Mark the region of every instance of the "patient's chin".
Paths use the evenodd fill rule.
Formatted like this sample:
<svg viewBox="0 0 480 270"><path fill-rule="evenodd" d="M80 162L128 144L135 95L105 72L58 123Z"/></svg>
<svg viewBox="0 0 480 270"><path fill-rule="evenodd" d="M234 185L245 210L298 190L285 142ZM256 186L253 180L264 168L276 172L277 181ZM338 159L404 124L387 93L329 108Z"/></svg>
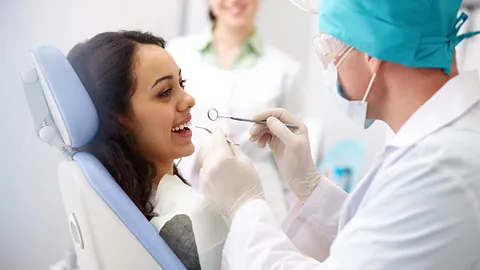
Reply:
<svg viewBox="0 0 480 270"><path fill-rule="evenodd" d="M194 153L195 149L195 145L194 147L193 143L189 143L191 144L186 145L181 148L177 157L175 158L179 158L191 156Z"/></svg>

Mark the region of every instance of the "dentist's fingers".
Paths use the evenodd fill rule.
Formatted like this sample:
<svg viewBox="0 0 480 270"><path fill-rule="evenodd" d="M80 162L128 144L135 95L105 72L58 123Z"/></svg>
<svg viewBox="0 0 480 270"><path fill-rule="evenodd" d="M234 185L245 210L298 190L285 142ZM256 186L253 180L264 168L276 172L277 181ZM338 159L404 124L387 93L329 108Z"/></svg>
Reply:
<svg viewBox="0 0 480 270"><path fill-rule="evenodd" d="M263 135L268 134L272 135L270 131L267 129L269 128L262 130L261 132L255 135L250 137L250 142L254 142L261 138Z"/></svg>
<svg viewBox="0 0 480 270"><path fill-rule="evenodd" d="M235 158L229 143L228 143L224 133L219 127L213 127L212 130L212 134L211 141L210 145L211 149L206 155L199 171L199 184L201 189L203 189L204 185L209 183L208 173L213 170L218 165L220 161L231 158Z"/></svg>
<svg viewBox="0 0 480 270"><path fill-rule="evenodd" d="M267 133L265 134L258 139L257 144L258 147L263 149L268 144L272 137L269 133Z"/></svg>
<svg viewBox="0 0 480 270"><path fill-rule="evenodd" d="M225 134L222 130L222 129L216 126L212 129L212 151L214 156L219 157L225 157L232 156L233 154L229 144L227 141Z"/></svg>
<svg viewBox="0 0 480 270"><path fill-rule="evenodd" d="M269 128L271 133L277 137L283 142L286 144L291 141L295 140L296 135L282 122L278 119L274 117L269 117L267 120L267 124Z"/></svg>
<svg viewBox="0 0 480 270"><path fill-rule="evenodd" d="M265 120L269 118L270 117L274 117L280 120L281 122L286 123L292 124L299 125L299 126L303 124L300 120L296 119L291 113L284 109L280 108L274 108L259 113L254 116L252 120L258 121Z"/></svg>
<svg viewBox="0 0 480 270"><path fill-rule="evenodd" d="M207 155L199 171L199 182L200 190L203 190L205 184L209 181L208 174L217 163L218 158L214 157L214 153L209 153L211 154Z"/></svg>
<svg viewBox="0 0 480 270"><path fill-rule="evenodd" d="M254 124L251 128L249 132L250 136L254 136L260 133L265 130L268 130L268 127L264 124Z"/></svg>
<svg viewBox="0 0 480 270"><path fill-rule="evenodd" d="M231 145L231 149L233 153L234 156L240 160L244 161L248 161L249 159L249 157L242 152L239 147L235 145Z"/></svg>

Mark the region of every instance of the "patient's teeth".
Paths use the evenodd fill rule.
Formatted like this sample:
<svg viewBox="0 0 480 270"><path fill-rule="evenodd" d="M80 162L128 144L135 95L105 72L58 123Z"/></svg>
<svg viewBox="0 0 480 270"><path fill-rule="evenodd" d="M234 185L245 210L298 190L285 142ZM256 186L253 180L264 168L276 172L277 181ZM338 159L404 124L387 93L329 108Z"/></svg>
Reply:
<svg viewBox="0 0 480 270"><path fill-rule="evenodd" d="M193 124L191 122L187 122L187 123L180 125L176 127L172 128L172 131L176 131L181 130L187 127L189 127Z"/></svg>

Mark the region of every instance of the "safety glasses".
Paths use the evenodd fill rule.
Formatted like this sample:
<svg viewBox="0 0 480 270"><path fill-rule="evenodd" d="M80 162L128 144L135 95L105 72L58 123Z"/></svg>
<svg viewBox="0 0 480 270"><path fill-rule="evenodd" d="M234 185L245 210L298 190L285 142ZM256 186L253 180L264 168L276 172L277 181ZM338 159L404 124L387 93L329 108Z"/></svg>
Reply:
<svg viewBox="0 0 480 270"><path fill-rule="evenodd" d="M352 51L351 47L342 42L330 35L321 33L313 38L312 42L316 52L320 60L321 64L322 72L327 68L329 64L334 62L341 57L341 61ZM319 13L321 0L288 0L294 4L301 9L308 12L317 14Z"/></svg>
<svg viewBox="0 0 480 270"><path fill-rule="evenodd" d="M335 62L339 57L341 62L350 52L353 48L332 36L324 33L320 33L313 38L312 42L316 52L320 60L322 72L327 68L329 64Z"/></svg>
<svg viewBox="0 0 480 270"><path fill-rule="evenodd" d="M303 10L312 13L317 14L319 13L320 3L322 1L318 0L288 0L292 3L298 7Z"/></svg>

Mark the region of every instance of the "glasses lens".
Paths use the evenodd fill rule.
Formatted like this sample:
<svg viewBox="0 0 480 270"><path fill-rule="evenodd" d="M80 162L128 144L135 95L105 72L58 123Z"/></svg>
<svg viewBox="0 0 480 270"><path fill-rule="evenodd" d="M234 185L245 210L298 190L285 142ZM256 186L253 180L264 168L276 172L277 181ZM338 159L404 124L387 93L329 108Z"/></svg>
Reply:
<svg viewBox="0 0 480 270"><path fill-rule="evenodd" d="M321 0L288 0L292 3L301 9L310 13L318 14L319 12L319 11Z"/></svg>
<svg viewBox="0 0 480 270"><path fill-rule="evenodd" d="M329 64L333 62L347 50L349 46L330 35L321 33L313 38L313 45L316 52L320 60L322 71L326 69Z"/></svg>

